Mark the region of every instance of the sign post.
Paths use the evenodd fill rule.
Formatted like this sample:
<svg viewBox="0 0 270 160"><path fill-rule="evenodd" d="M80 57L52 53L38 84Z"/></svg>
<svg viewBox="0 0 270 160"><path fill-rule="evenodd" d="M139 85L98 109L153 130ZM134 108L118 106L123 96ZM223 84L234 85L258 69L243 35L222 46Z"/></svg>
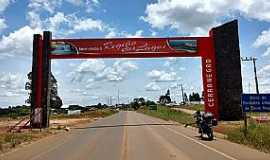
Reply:
<svg viewBox="0 0 270 160"><path fill-rule="evenodd" d="M270 112L270 94L242 94L242 100L241 105L242 103L242 109L244 116L244 128L245 126L244 133L246 137L247 131L247 118L246 113L249 112Z"/></svg>

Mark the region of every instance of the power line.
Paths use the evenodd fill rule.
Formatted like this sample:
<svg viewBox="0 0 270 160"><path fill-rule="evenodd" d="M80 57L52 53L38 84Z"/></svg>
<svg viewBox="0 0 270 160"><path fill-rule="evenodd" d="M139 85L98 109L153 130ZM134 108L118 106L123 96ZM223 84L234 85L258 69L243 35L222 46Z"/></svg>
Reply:
<svg viewBox="0 0 270 160"><path fill-rule="evenodd" d="M254 74L255 82L256 89L256 93L259 94L258 81L256 67L256 62L257 58L253 57L244 57L246 58L241 57L241 60L244 61L252 61L253 63Z"/></svg>

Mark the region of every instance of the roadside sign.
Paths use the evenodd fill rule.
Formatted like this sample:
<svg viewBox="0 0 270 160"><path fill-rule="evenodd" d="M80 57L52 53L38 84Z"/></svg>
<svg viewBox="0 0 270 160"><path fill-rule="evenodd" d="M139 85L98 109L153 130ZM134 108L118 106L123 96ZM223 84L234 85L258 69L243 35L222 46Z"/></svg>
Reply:
<svg viewBox="0 0 270 160"><path fill-rule="evenodd" d="M242 106L243 112L270 112L270 94L242 94Z"/></svg>

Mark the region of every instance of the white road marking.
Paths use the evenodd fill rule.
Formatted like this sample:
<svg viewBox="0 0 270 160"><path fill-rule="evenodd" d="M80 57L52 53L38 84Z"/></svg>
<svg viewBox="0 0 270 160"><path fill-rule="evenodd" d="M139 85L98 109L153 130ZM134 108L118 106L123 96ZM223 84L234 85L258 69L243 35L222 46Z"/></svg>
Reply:
<svg viewBox="0 0 270 160"><path fill-rule="evenodd" d="M185 138L190 140L208 149L221 155L231 160L239 160L235 158L220 151L219 151L216 149L206 145L190 137L185 135L185 134L178 132L168 127L164 126L162 126L162 127L167 129L172 132L178 135L185 137ZM156 122L152 120L150 120L153 122Z"/></svg>
<svg viewBox="0 0 270 160"><path fill-rule="evenodd" d="M174 132L174 133L182 136L202 146L221 155L231 160L239 160L222 152L217 150L216 149L206 145L188 136L186 136L186 135L176 131L168 127L162 126L165 128L166 128L172 132Z"/></svg>

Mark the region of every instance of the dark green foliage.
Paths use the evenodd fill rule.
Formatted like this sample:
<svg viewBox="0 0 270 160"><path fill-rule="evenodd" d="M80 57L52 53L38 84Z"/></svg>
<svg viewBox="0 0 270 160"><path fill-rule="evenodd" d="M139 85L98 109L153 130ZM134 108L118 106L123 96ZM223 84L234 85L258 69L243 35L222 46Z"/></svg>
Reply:
<svg viewBox="0 0 270 160"><path fill-rule="evenodd" d="M201 99L199 93L197 93L191 92L193 93L189 95L189 101L192 101L190 102L195 101L201 101Z"/></svg>
<svg viewBox="0 0 270 160"><path fill-rule="evenodd" d="M142 106L146 105L145 99L142 97L138 98L134 98L133 102L130 103L130 106L135 110L137 110Z"/></svg>
<svg viewBox="0 0 270 160"><path fill-rule="evenodd" d="M7 117L16 118L22 116L28 116L30 113L30 108L29 106L21 105L23 106L18 106L6 108L0 108L0 116L3 117Z"/></svg>
<svg viewBox="0 0 270 160"><path fill-rule="evenodd" d="M146 106L155 105L157 104L153 101L147 100L146 102Z"/></svg>
<svg viewBox="0 0 270 160"><path fill-rule="evenodd" d="M50 86L51 90L50 101L51 106L49 107L56 109L60 109L63 104L61 99L58 95L58 87L56 78L54 77L52 73L51 72ZM29 81L25 83L25 89L30 91L31 90L32 80L32 75L30 71L27 75ZM31 104L31 94L30 94L28 99L25 101L30 104Z"/></svg>
<svg viewBox="0 0 270 160"><path fill-rule="evenodd" d="M50 105L51 103L51 108L53 108L57 109L61 108L61 107L63 104L61 98L58 96L54 96L56 97L51 98Z"/></svg>

